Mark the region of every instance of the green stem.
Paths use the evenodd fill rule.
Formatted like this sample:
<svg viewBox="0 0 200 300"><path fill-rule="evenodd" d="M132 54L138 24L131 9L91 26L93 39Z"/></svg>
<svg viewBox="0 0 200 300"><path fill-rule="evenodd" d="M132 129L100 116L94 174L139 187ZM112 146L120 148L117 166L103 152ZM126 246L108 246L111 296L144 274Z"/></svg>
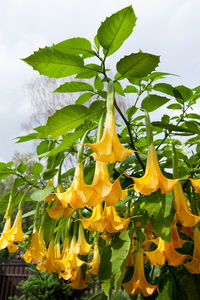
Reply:
<svg viewBox="0 0 200 300"><path fill-rule="evenodd" d="M24 193L19 203L18 208L20 210L22 210L22 207L26 197L29 192L32 188L33 187L31 187L27 188L27 189Z"/></svg>
<svg viewBox="0 0 200 300"><path fill-rule="evenodd" d="M39 214L40 202L37 202L35 211L34 220L34 229L38 230L36 229L38 229L38 224Z"/></svg>
<svg viewBox="0 0 200 300"><path fill-rule="evenodd" d="M62 182L61 178L62 172L62 167L64 160L65 159L62 159L59 166L58 176L57 183L58 186L62 186Z"/></svg>
<svg viewBox="0 0 200 300"><path fill-rule="evenodd" d="M107 107L107 112L109 113L113 113L114 115L114 110L115 94L115 89L114 84L111 80L108 84L107 89L107 103L106 101Z"/></svg>
<svg viewBox="0 0 200 300"><path fill-rule="evenodd" d="M11 192L9 198L9 200L6 212L4 217L5 221L9 216L10 218L12 211L12 207L13 203L16 190L17 186L17 182L18 180L17 177L14 181Z"/></svg>
<svg viewBox="0 0 200 300"><path fill-rule="evenodd" d="M81 142L80 141L77 157L77 163L81 163L83 160L83 156L84 146L85 140L87 135L90 130L87 130L83 136Z"/></svg>
<svg viewBox="0 0 200 300"><path fill-rule="evenodd" d="M149 147L152 143L153 145L153 139L152 128L149 115L148 112L145 112L145 119L146 127L147 137L148 145Z"/></svg>
<svg viewBox="0 0 200 300"><path fill-rule="evenodd" d="M174 140L172 143L172 158L173 174L173 178L177 178L179 177L178 164L177 152L176 150Z"/></svg>
<svg viewBox="0 0 200 300"><path fill-rule="evenodd" d="M118 112L122 118L127 127L128 132L130 139L130 143L131 147L134 151L137 151L137 150L134 143L132 134L131 129L131 125L130 123L125 117L115 101L115 107ZM142 161L138 153L136 152L135 153L135 155L139 163L143 170L143 171L145 170L145 166Z"/></svg>
<svg viewBox="0 0 200 300"><path fill-rule="evenodd" d="M97 132L97 135L96 142L100 141L101 137L102 137L104 124L105 118L105 113L103 113L99 121Z"/></svg>

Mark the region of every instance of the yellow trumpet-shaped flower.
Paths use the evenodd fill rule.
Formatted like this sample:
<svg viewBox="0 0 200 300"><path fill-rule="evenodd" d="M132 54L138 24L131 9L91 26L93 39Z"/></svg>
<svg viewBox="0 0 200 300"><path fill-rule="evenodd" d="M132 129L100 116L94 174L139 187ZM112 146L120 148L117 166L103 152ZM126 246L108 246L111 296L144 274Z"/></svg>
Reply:
<svg viewBox="0 0 200 300"><path fill-rule="evenodd" d="M8 217L5 223L3 231L1 234L0 241L0 250L1 250L7 247L8 245L8 241L9 240L5 239L5 234L10 231L11 225L11 217Z"/></svg>
<svg viewBox="0 0 200 300"><path fill-rule="evenodd" d="M124 200L126 196L127 192L127 190L122 190L120 183L119 177L112 183L111 184L110 178L108 172L107 166L105 162L97 161L96 162L95 171L93 181L91 186L93 187L106 203L108 205L115 205L118 201L119 200Z"/></svg>
<svg viewBox="0 0 200 300"><path fill-rule="evenodd" d="M40 270L41 270L45 269L48 273L52 273L53 272L58 273L62 271L64 267L61 261L60 260L61 257L60 252L58 247L59 247L58 245L54 246L54 242L52 238L49 244L48 249L46 256L46 258L44 261L40 266Z"/></svg>
<svg viewBox="0 0 200 300"><path fill-rule="evenodd" d="M173 190L175 185L180 180L178 179L169 179L164 176L161 171L159 166L157 157L156 150L153 144L151 144L148 148L147 161L146 168L144 176L140 178L131 177L133 180L135 184L134 183L134 188L136 192L139 192L145 195L149 195L155 191L160 188L161 189L161 193L167 193Z"/></svg>
<svg viewBox="0 0 200 300"><path fill-rule="evenodd" d="M82 290L83 289L87 288L88 286L83 279L82 273L80 268L78 269L72 273L71 282L69 285L74 289Z"/></svg>
<svg viewBox="0 0 200 300"><path fill-rule="evenodd" d="M191 261L185 264L184 265L189 272L193 274L200 274L200 231L198 227L196 226L194 229L194 247L193 256Z"/></svg>
<svg viewBox="0 0 200 300"><path fill-rule="evenodd" d="M167 259L168 265L177 266L182 264L187 256L179 253L175 250L171 244L165 241L161 238L159 236L158 241L158 246L156 249L156 250L149 252L145 251L145 254L153 266L154 265L160 265L160 266L164 265Z"/></svg>
<svg viewBox="0 0 200 300"><path fill-rule="evenodd" d="M190 177L190 180L194 188L196 193L200 193L200 179L191 179Z"/></svg>
<svg viewBox="0 0 200 300"><path fill-rule="evenodd" d="M104 210L104 214L105 230L106 231L110 233L119 232L126 230L130 220L130 218L122 218L118 215L116 210L114 206L105 206Z"/></svg>
<svg viewBox="0 0 200 300"><path fill-rule="evenodd" d="M21 242L28 238L28 235L25 235L22 230L22 210L19 210L17 214L13 225L11 229L4 234L5 238L8 241L8 245L15 242Z"/></svg>
<svg viewBox="0 0 200 300"><path fill-rule="evenodd" d="M119 232L126 230L130 220L130 218L122 218L118 215L114 206L105 206L103 211L102 204L97 205L99 206L93 208L93 210L92 214L90 218L82 218L82 223L84 228L90 230L94 231L103 232L105 231L110 233Z"/></svg>
<svg viewBox="0 0 200 300"><path fill-rule="evenodd" d="M28 263L29 263L32 261L38 263L40 263L44 257L46 253L46 251L43 239L41 239L41 232L39 232L35 229L33 232L31 240L31 243L29 248L23 256L22 254L23 259Z"/></svg>
<svg viewBox="0 0 200 300"><path fill-rule="evenodd" d="M100 254L98 248L99 247L95 244L94 248L94 252L92 261L89 264L89 265L91 268L88 272L88 274L91 273L94 275L97 275L99 271L100 259L101 261Z"/></svg>
<svg viewBox="0 0 200 300"><path fill-rule="evenodd" d="M144 272L144 265L143 250L141 249L137 252L135 260L134 273L132 278L129 282L122 284L123 287L128 294L132 295L136 295L140 293L142 293L142 295L146 297L152 295L157 287L157 285L152 285L146 281L145 275Z"/></svg>
<svg viewBox="0 0 200 300"><path fill-rule="evenodd" d="M177 219L179 220L184 227L192 227L196 225L200 220L200 217L196 215L192 214L188 206L186 198L183 191L182 187L180 183L177 183L177 184L174 189L174 205L176 212Z"/></svg>
<svg viewBox="0 0 200 300"><path fill-rule="evenodd" d="M85 238L84 230L83 229L82 224L79 224L78 240L77 241L74 247L74 252L77 254L82 255L86 255L90 253L92 245L88 244Z"/></svg>
<svg viewBox="0 0 200 300"><path fill-rule="evenodd" d="M70 217L74 212L75 209L68 207L63 207L63 206L59 200L57 199L54 207L47 209L46 210L49 216L54 219L58 219L64 214L66 218Z"/></svg>
<svg viewBox="0 0 200 300"><path fill-rule="evenodd" d="M133 150L129 150L124 147L120 142L117 134L115 122L115 117L113 112L107 112L104 131L102 137L99 142L95 143L90 143L86 144L95 152L91 155L93 156L95 160L105 162L113 163L117 161L122 161L129 155L134 152Z"/></svg>
<svg viewBox="0 0 200 300"><path fill-rule="evenodd" d="M82 163L78 163L76 167L73 181L71 187L67 189L67 191L63 193L56 193L57 196L60 201L64 207L68 207L68 203L73 209L82 208L86 206L95 206L102 201L102 199L100 195L90 186L84 183L83 169L83 165Z"/></svg>

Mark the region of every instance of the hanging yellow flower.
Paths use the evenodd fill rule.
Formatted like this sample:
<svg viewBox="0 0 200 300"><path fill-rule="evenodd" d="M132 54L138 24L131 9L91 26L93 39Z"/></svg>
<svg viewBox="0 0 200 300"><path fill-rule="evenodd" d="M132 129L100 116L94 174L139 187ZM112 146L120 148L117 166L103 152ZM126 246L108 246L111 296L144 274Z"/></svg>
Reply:
<svg viewBox="0 0 200 300"><path fill-rule="evenodd" d="M88 244L85 238L84 230L83 229L82 224L79 224L78 240L77 241L75 245L73 251L74 249L74 253L81 255L86 255L90 253L92 245Z"/></svg>
<svg viewBox="0 0 200 300"><path fill-rule="evenodd" d="M148 252L146 251L145 250L145 254L153 266L154 265L160 265L160 266L164 265L167 259L168 265L175 266L177 266L183 264L184 261L187 256L179 253L175 250L171 244L163 240L162 238L158 237L157 242L158 240L158 248L157 246L156 250Z"/></svg>
<svg viewBox="0 0 200 300"><path fill-rule="evenodd" d="M184 265L189 272L193 274L200 274L200 231L197 225L194 229L194 248L192 260L189 262L188 262L185 264Z"/></svg>
<svg viewBox="0 0 200 300"><path fill-rule="evenodd" d="M72 272L71 283L69 285L74 289L82 290L83 289L87 288L88 286L83 279L82 272L81 273L81 268L77 269L76 271Z"/></svg>
<svg viewBox="0 0 200 300"><path fill-rule="evenodd" d="M113 163L117 161L122 161L129 155L134 152L133 150L129 150L124 147L120 142L117 134L115 122L114 108L115 94L113 81L108 83L107 96L107 111L104 130L101 138L98 142L94 143L90 143L86 144L95 152L91 155L93 156L95 160L105 162Z"/></svg>
<svg viewBox="0 0 200 300"><path fill-rule="evenodd" d="M91 268L88 272L88 274L91 273L94 275L98 275L99 270L100 260L101 260L100 255L97 244L95 244L94 247L94 252L92 261L89 264L89 265Z"/></svg>
<svg viewBox="0 0 200 300"><path fill-rule="evenodd" d="M70 205L73 209L82 208L86 206L95 206L102 201L102 199L100 195L90 186L84 183L83 167L83 163L77 163L77 165L75 171L74 178L71 187L67 189L67 191L63 193L56 193L57 196L60 201L65 208L69 206L67 205L70 204Z"/></svg>
<svg viewBox="0 0 200 300"><path fill-rule="evenodd" d="M22 255L23 259L28 263L32 262L32 261L37 263L41 262L41 261L44 257L46 253L46 251L43 239L41 239L41 232L39 232L35 229L33 232L31 240L31 243L29 249L26 251L24 255Z"/></svg>
<svg viewBox="0 0 200 300"><path fill-rule="evenodd" d="M8 241L5 237L5 234L10 231L11 225L11 217L9 216L6 221L4 227L2 234L1 232L0 243L0 250L5 249L8 245Z"/></svg>
<svg viewBox="0 0 200 300"><path fill-rule="evenodd" d="M192 214L188 206L186 198L183 191L182 187L180 183L177 183L177 184L174 189L174 205L176 212L177 219L179 220L184 227L192 227L196 225L200 220L200 217L196 215Z"/></svg>
<svg viewBox="0 0 200 300"><path fill-rule="evenodd" d="M161 193L167 193L173 190L175 185L180 180L178 179L169 179L164 176L161 171L159 166L157 157L156 150L153 144L151 144L148 148L147 161L146 168L144 176L140 178L131 177L133 180L135 184L134 183L134 188L136 192L139 192L145 195L149 195L154 192L160 188L161 189Z"/></svg>
<svg viewBox="0 0 200 300"><path fill-rule="evenodd" d="M99 205L93 208L93 210L92 214L90 218L82 218L82 223L84 228L89 230L101 232L110 232L108 233L120 232L126 230L130 220L130 218L122 218L118 215L114 206L106 206L106 204L103 211L102 204L99 204Z"/></svg>
<svg viewBox="0 0 200 300"><path fill-rule="evenodd" d="M112 183L111 183L107 168L106 162L96 161L95 171L93 181L91 187L95 190L96 190L99 195L101 195L102 199L106 202L107 205L115 205L118 201L119 200L124 200L126 196L127 192L127 190L122 190L120 183L119 177Z"/></svg>
<svg viewBox="0 0 200 300"><path fill-rule="evenodd" d="M22 230L22 210L19 210L17 214L13 225L11 229L5 233L4 234L5 239L8 241L8 245L15 242L21 242L28 238L28 235L25 235Z"/></svg>
<svg viewBox="0 0 200 300"><path fill-rule="evenodd" d="M135 261L134 272L132 279L128 282L123 284L122 285L126 292L131 295L136 295L140 293L142 293L143 296L147 297L153 294L155 290L157 287L157 285L152 285L146 281L145 275L144 272L144 265L143 250L141 249L140 248L136 255Z"/></svg>

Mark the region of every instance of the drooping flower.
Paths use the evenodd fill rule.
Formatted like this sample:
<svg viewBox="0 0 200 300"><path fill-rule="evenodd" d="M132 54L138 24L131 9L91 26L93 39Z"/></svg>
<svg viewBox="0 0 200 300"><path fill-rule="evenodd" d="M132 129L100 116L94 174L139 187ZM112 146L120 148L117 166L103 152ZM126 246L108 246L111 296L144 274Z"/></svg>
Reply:
<svg viewBox="0 0 200 300"><path fill-rule="evenodd" d="M112 183L111 183L107 167L106 162L96 161L95 171L93 181L91 186L93 187L106 203L106 205L115 205L118 201L119 200L124 200L126 196L127 192L127 190L122 190L120 183L119 177Z"/></svg>
<svg viewBox="0 0 200 300"><path fill-rule="evenodd" d="M22 210L19 210L16 216L14 223L12 227L9 231L5 232L4 235L5 239L8 241L8 245L13 243L16 242L21 242L28 238L28 235L25 235L23 231L22 230Z"/></svg>
<svg viewBox="0 0 200 300"><path fill-rule="evenodd" d="M108 233L120 232L126 230L130 220L130 218L122 218L118 215L114 206L106 206L106 204L103 210L102 205L103 204L99 204L99 205L93 208L93 210L92 214L90 218L82 218L82 223L84 228L89 230L101 232L110 232Z"/></svg>
<svg viewBox="0 0 200 300"><path fill-rule="evenodd" d="M177 252L169 242L163 240L162 238L158 237L157 242L158 240L158 246L154 251L150 251L150 252L145 251L145 254L153 266L154 265L160 265L160 266L164 265L167 259L168 265L175 266L181 265L187 257L187 255L184 255Z"/></svg>
<svg viewBox="0 0 200 300"><path fill-rule="evenodd" d="M70 205L73 209L82 208L86 206L95 206L102 201L101 197L91 186L84 183L83 167L83 163L77 163L77 165L75 171L74 178L71 187L70 187L63 193L56 193L57 196L60 201L65 208L69 206L67 205L70 204Z"/></svg>
<svg viewBox="0 0 200 300"><path fill-rule="evenodd" d="M200 220L200 217L196 215L192 214L188 206L187 201L182 188L181 184L178 182L174 189L174 205L176 212L177 219L180 221L183 226L188 227L192 227L196 225Z"/></svg>
<svg viewBox="0 0 200 300"><path fill-rule="evenodd" d="M200 274L200 231L197 225L194 229L194 248L192 260L189 262L188 262L185 264L184 265L189 272L193 274Z"/></svg>
<svg viewBox="0 0 200 300"><path fill-rule="evenodd" d="M97 244L95 244L94 247L94 252L92 260L89 264L89 265L91 268L88 272L88 274L91 273L94 275L97 275L99 271L100 259L101 261L100 255Z"/></svg>
<svg viewBox="0 0 200 300"><path fill-rule="evenodd" d="M42 234L40 230L39 232L35 229L34 229L31 240L31 243L28 250L26 251L24 255L22 255L23 259L28 263L32 262L40 263L44 257L46 253L46 250L43 239L41 235Z"/></svg>
<svg viewBox="0 0 200 300"><path fill-rule="evenodd" d="M5 239L5 234L10 231L11 225L11 217L8 217L5 223L3 231L1 234L0 241L0 250L5 249L8 245L8 241L9 240Z"/></svg>
<svg viewBox="0 0 200 300"><path fill-rule="evenodd" d="M141 178L131 177L133 180L135 184L134 183L134 188L136 192L139 192L145 195L149 195L154 192L160 188L161 189L161 193L167 193L173 190L175 185L180 180L178 179L169 179L164 176L161 171L159 166L155 146L154 148L153 142L148 148L147 161L146 165L145 174Z"/></svg>
<svg viewBox="0 0 200 300"><path fill-rule="evenodd" d="M79 224L78 240L77 241L74 247L74 252L77 254L82 255L86 255L90 253L92 246L93 245L88 244L85 238L84 230L83 229L82 224Z"/></svg>
<svg viewBox="0 0 200 300"><path fill-rule="evenodd" d="M91 155L93 156L95 160L105 162L113 163L117 161L122 161L129 155L134 152L133 150L129 150L124 147L120 142L117 134L115 122L114 107L114 101L115 97L114 86L113 82L109 82L108 84L107 95L107 111L104 130L101 138L98 142L94 143L90 143L86 144L95 152Z"/></svg>
<svg viewBox="0 0 200 300"><path fill-rule="evenodd" d="M81 268L77 269L76 271L72 272L71 283L69 285L74 289L82 290L83 289L87 288L88 286L83 279Z"/></svg>
<svg viewBox="0 0 200 300"><path fill-rule="evenodd" d="M152 295L157 287L157 285L152 285L146 281L145 275L144 272L144 265L143 250L141 249L140 248L136 255L135 261L134 272L132 279L128 282L127 283L123 283L122 285L126 292L131 295L136 295L140 293L142 293L142 295L146 297Z"/></svg>

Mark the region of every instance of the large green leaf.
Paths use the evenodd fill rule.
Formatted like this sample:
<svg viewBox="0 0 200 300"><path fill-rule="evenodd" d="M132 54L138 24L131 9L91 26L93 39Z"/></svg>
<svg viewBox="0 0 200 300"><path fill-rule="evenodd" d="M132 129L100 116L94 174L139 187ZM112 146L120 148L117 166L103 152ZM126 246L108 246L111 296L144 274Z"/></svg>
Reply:
<svg viewBox="0 0 200 300"><path fill-rule="evenodd" d="M121 59L117 64L117 71L121 74L120 77L126 78L130 79L141 78L151 73L158 65L160 60L159 56L154 55L146 53L142 53L138 52L140 53L134 53Z"/></svg>
<svg viewBox="0 0 200 300"><path fill-rule="evenodd" d="M165 194L161 194L160 191L156 191L156 192L150 195L145 197L145 208L147 211L153 228L158 235L163 239L169 242L170 242L171 238L171 225L173 221L174 217L173 212L173 196L172 192L170 193Z"/></svg>
<svg viewBox="0 0 200 300"><path fill-rule="evenodd" d="M129 232L128 230L119 234L119 236L116 236L113 243L111 248L112 252L111 260L112 268L112 272L114 276L114 282L115 292L119 289L122 283L123 278L124 278L126 267L126 263L130 247L130 239Z"/></svg>
<svg viewBox="0 0 200 300"><path fill-rule="evenodd" d="M90 41L84 38L77 37L75 38L68 39L52 46L52 47L61 52L65 54L78 55L82 54L85 57L89 57L94 56L94 51L93 53Z"/></svg>
<svg viewBox="0 0 200 300"><path fill-rule="evenodd" d="M0 180L1 180L9 176L10 175L14 174L16 171L16 169L10 169L10 164L5 164L7 163L0 162Z"/></svg>
<svg viewBox="0 0 200 300"><path fill-rule="evenodd" d="M83 59L80 56L67 54L62 53L51 47L46 47L44 48L39 50L23 60L27 63L33 67L33 69L39 71L40 75L45 75L49 77L58 78L64 77L75 74L83 69L84 65Z"/></svg>
<svg viewBox="0 0 200 300"><path fill-rule="evenodd" d="M90 119L94 118L105 110L105 103L102 101L96 101L96 104L91 104L90 108L80 105L75 105L77 104L67 106L59 110L57 110L55 114L49 117L45 128L45 131L40 134L42 135L49 135L53 137L53 138L57 138L61 135L65 134L81 125L86 119Z"/></svg>
<svg viewBox="0 0 200 300"><path fill-rule="evenodd" d="M37 132L31 133L30 134L23 136L19 136L15 138L18 139L16 143L20 143L25 142L32 140L34 140L38 138L38 133Z"/></svg>
<svg viewBox="0 0 200 300"><path fill-rule="evenodd" d="M175 95L176 99L179 103L183 103L187 101L193 96L193 92L192 89L189 88L183 85L175 87Z"/></svg>
<svg viewBox="0 0 200 300"><path fill-rule="evenodd" d="M58 87L54 92L65 93L79 92L88 91L94 91L94 90L93 86L87 83L83 82L70 81L72 82L67 82Z"/></svg>
<svg viewBox="0 0 200 300"><path fill-rule="evenodd" d="M167 94L167 95L174 96L174 87L172 85L165 83L159 83L153 86L153 90L154 90Z"/></svg>
<svg viewBox="0 0 200 300"><path fill-rule="evenodd" d="M52 192L53 188L52 186L48 186L43 189L38 189L34 192L31 194L30 198L35 201L41 201L46 198L49 194L50 193Z"/></svg>
<svg viewBox="0 0 200 300"><path fill-rule="evenodd" d="M120 48L123 43L131 34L135 25L137 19L133 10L132 5L121 10L114 14L109 17L103 22L98 30L97 36L100 44L105 50L104 52L106 56L108 56L112 54Z"/></svg>
<svg viewBox="0 0 200 300"><path fill-rule="evenodd" d="M101 281L101 286L103 290L107 296L110 296L112 289L112 270L111 257L112 251L111 253L111 248L112 247L108 246L104 248L103 247L103 251L101 255L101 259L99 269L99 277Z"/></svg>
<svg viewBox="0 0 200 300"><path fill-rule="evenodd" d="M170 99L156 95L151 95L147 96L147 97L143 99L141 106L144 109L149 112L151 112L157 109L169 101L170 101Z"/></svg>
<svg viewBox="0 0 200 300"><path fill-rule="evenodd" d="M81 105L85 103L89 100L94 96L94 93L90 92L86 92L88 93L85 93L80 96L79 97L75 102L75 104L81 104Z"/></svg>

